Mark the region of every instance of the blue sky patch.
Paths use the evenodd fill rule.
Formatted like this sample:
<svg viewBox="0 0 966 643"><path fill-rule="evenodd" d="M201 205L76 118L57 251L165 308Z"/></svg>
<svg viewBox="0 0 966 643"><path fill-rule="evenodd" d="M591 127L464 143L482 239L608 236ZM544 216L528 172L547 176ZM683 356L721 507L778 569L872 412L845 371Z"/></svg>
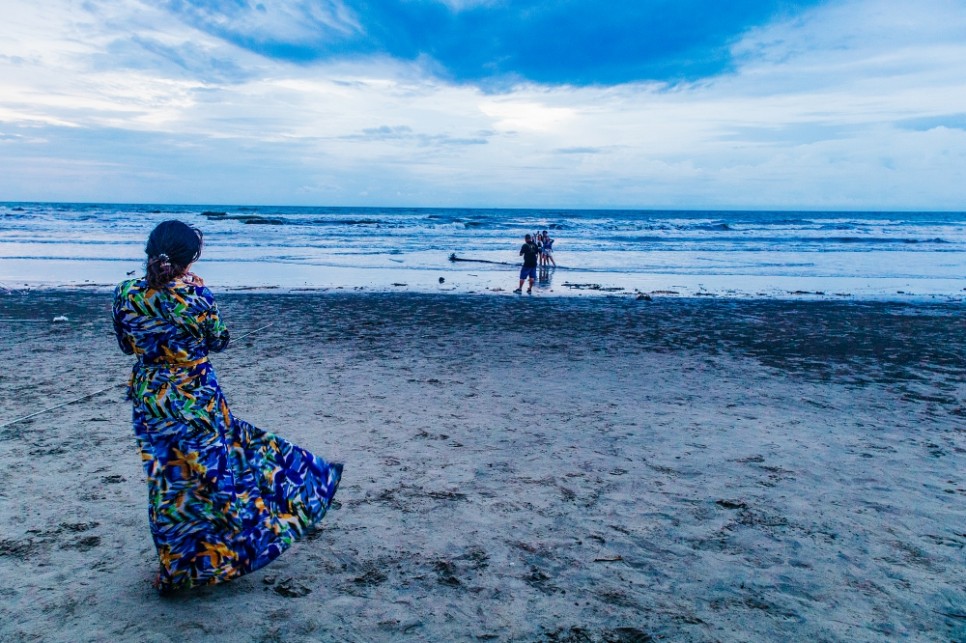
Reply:
<svg viewBox="0 0 966 643"><path fill-rule="evenodd" d="M301 63L382 55L403 61L431 60L447 79L457 82L480 82L519 79L552 84L592 85L654 80L668 82L699 79L729 70L732 63L729 46L748 29L822 3L815 0L744 0L720 3L697 0L664 0L644 2L613 0L518 1L476 5L457 11L441 2L396 0L374 3L354 1L345 3L308 1L264 3L241 0L167 0L165 7L185 22L236 45L269 58Z"/></svg>

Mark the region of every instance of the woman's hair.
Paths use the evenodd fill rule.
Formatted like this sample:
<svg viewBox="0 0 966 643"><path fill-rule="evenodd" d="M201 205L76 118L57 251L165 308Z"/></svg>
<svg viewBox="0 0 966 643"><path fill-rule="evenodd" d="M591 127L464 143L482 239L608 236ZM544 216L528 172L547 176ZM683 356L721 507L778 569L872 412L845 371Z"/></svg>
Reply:
<svg viewBox="0 0 966 643"><path fill-rule="evenodd" d="M168 220L157 225L149 235L145 249L147 257L147 280L150 288L160 289L172 280L184 274L188 267L200 257L203 245L203 234L199 229L177 220Z"/></svg>

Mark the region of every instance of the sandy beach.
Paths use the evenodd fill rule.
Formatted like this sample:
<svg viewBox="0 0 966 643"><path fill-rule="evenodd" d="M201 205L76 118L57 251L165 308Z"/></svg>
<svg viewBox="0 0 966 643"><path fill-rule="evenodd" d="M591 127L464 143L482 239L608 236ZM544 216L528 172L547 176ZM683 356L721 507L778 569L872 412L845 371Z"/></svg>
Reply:
<svg viewBox="0 0 966 643"><path fill-rule="evenodd" d="M964 304L599 297L347 293L221 294L222 313L236 337L273 322L212 359L235 415L346 466L337 506L314 533L266 568L231 583L161 599L150 585L158 564L148 529L144 479L122 390L132 360L118 351L109 328L110 293L48 291L0 292L0 424L108 387L108 391L0 429L0 640L5 641L651 641L963 641L966 637L966 312Z"/></svg>

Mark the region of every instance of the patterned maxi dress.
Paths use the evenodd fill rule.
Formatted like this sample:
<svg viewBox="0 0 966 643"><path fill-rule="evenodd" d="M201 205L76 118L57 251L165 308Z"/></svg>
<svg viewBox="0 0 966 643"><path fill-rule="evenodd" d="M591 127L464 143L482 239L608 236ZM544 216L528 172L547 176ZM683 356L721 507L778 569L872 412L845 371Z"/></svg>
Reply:
<svg viewBox="0 0 966 643"><path fill-rule="evenodd" d="M136 356L128 392L133 403L133 426L147 476L149 523L160 560L158 589L162 592L227 581L268 564L324 517L341 478L342 465L328 462L276 436L232 416L208 358L209 351L223 351L229 343L229 333L221 318L209 289L177 280L163 290L153 290L143 278L122 282L115 291L113 307L114 328L122 351Z"/></svg>

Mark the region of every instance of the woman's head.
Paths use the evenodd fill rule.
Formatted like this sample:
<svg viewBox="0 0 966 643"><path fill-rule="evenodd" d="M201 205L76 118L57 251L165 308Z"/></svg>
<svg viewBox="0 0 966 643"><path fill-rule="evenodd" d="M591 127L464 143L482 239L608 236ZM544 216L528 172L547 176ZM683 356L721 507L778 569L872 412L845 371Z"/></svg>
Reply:
<svg viewBox="0 0 966 643"><path fill-rule="evenodd" d="M199 229L177 220L170 220L159 223L149 235L145 249L147 257L147 280L150 287L155 289L163 287L172 280L184 274L190 265L199 258L203 245L203 234Z"/></svg>

